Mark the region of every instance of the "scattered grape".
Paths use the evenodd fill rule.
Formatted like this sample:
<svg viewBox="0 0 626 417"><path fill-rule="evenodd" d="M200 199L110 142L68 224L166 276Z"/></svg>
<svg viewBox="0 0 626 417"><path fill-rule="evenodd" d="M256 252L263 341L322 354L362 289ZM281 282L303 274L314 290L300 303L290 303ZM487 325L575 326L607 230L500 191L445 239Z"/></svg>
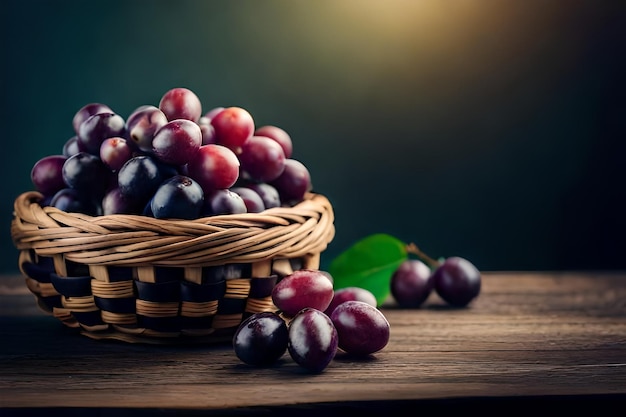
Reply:
<svg viewBox="0 0 626 417"><path fill-rule="evenodd" d="M443 260L433 273L434 288L439 296L450 305L458 307L463 307L469 304L472 300L478 296L481 288L481 276L480 272L471 262L464 258L460 257L450 257Z"/></svg>
<svg viewBox="0 0 626 417"><path fill-rule="evenodd" d="M326 310L333 298L333 283L329 280L327 276L318 270L306 269L299 269L281 279L274 287L271 295L274 303L286 316L292 317L305 307L309 307L322 311Z"/></svg>
<svg viewBox="0 0 626 417"><path fill-rule="evenodd" d="M390 335L390 326L386 318L380 310L368 303L361 301L346 301L336 307L330 317L337 331L338 335L339 348L348 353L356 355L368 355L379 351L387 345Z"/></svg>
<svg viewBox="0 0 626 417"><path fill-rule="evenodd" d="M363 301L375 307L378 305L375 296L370 291L360 287L345 287L335 291L331 302L324 312L330 316L337 306L347 301Z"/></svg>
<svg viewBox="0 0 626 417"><path fill-rule="evenodd" d="M401 264L391 277L391 292L393 297L401 308L414 308L418 307L424 303L431 293L434 287L431 270L425 263L420 260L414 259L408 259Z"/></svg>
<svg viewBox="0 0 626 417"><path fill-rule="evenodd" d="M289 334L288 351L293 360L301 366L314 373L320 373L328 366L336 354L338 345L338 333L330 318L321 311L314 308L307 307L298 312L289 323Z"/></svg>
<svg viewBox="0 0 626 417"><path fill-rule="evenodd" d="M233 345L236 356L244 363L255 366L268 366L274 364L287 350L289 339L289 331L286 322L278 315L272 312L260 312L252 315L243 321L236 330L233 339Z"/></svg>

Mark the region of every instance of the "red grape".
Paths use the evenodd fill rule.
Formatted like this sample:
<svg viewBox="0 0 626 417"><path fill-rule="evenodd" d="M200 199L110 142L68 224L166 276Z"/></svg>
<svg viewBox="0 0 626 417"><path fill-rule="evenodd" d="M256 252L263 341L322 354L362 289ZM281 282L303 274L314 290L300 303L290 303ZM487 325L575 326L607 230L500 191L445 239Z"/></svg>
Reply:
<svg viewBox="0 0 626 417"><path fill-rule="evenodd" d="M180 87L177 88L172 88L163 95L159 103L159 108L166 116L169 121L180 119L186 119L197 123L202 113L202 105L197 95L192 91L186 88Z"/></svg>
<svg viewBox="0 0 626 417"><path fill-rule="evenodd" d="M217 143L221 144L238 153L243 145L252 135L254 131L254 121L250 113L246 110L240 107L230 107L218 112L211 120L211 124L214 126Z"/></svg>

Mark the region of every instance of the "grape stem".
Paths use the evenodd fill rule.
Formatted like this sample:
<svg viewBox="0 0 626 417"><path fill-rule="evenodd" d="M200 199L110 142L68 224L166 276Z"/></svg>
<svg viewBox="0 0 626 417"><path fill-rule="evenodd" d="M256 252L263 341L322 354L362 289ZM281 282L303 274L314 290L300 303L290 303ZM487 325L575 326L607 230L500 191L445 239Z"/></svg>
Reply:
<svg viewBox="0 0 626 417"><path fill-rule="evenodd" d="M411 242L406 247L407 253L415 255L428 264L429 267L434 269L440 266L441 264L440 262L432 258L422 251L419 248L415 243Z"/></svg>

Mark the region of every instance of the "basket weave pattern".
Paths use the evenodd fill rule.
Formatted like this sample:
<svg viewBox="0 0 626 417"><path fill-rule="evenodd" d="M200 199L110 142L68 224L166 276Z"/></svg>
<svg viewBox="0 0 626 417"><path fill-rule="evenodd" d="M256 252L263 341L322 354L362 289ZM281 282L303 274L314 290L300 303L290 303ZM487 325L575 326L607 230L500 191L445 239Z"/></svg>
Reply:
<svg viewBox="0 0 626 417"><path fill-rule="evenodd" d="M257 213L213 216L191 220L168 220L136 215L89 216L40 206L41 194L31 191L22 194L15 200L11 234L19 254L19 266L29 289L36 297L40 307L71 327L79 328L83 334L95 338L112 338L126 341L217 340L228 338L244 318L255 312L277 310L271 299L271 290L281 277L299 268L318 269L321 254L334 237L334 214L328 199L321 194L309 193L302 202L292 207L276 207Z"/></svg>

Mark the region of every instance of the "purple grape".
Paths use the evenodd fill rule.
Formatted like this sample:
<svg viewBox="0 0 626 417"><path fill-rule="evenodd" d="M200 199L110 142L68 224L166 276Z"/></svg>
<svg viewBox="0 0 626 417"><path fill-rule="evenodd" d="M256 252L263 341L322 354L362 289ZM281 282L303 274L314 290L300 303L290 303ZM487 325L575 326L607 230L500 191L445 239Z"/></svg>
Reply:
<svg viewBox="0 0 626 417"><path fill-rule="evenodd" d="M481 276L480 272L471 262L464 258L458 257L449 257L442 261L433 274L434 287L439 296L450 305L458 307L463 307L469 304L472 300L478 296L481 288Z"/></svg>
<svg viewBox="0 0 626 417"><path fill-rule="evenodd" d="M416 308L422 305L430 295L434 287L434 282L431 269L422 261L415 259L410 259L403 262L392 275L390 285L392 295L400 307L407 308Z"/></svg>
<svg viewBox="0 0 626 417"><path fill-rule="evenodd" d="M92 216L97 216L102 214L102 209L100 205L96 203L94 199L87 198L78 191L70 188L65 188L58 191L51 199L49 205L69 213L80 213Z"/></svg>
<svg viewBox="0 0 626 417"><path fill-rule="evenodd" d="M104 104L100 103L90 103L85 105L78 110L73 117L72 124L74 130L77 135L79 133L80 125L86 120L90 117L96 114L101 113L114 113L110 107Z"/></svg>
<svg viewBox="0 0 626 417"><path fill-rule="evenodd" d="M382 350L388 343L390 335L390 325L386 318L380 310L368 303L361 301L346 301L336 307L330 317L338 333L338 347L347 353L360 356L368 355Z"/></svg>
<svg viewBox="0 0 626 417"><path fill-rule="evenodd" d="M263 201L259 194L250 188L244 187L231 187L230 190L236 193L242 197L246 206L247 212L253 213L257 213L261 212L265 210L265 206Z"/></svg>
<svg viewBox="0 0 626 417"><path fill-rule="evenodd" d="M246 213L247 209L244 201L242 197L228 189L219 189L205 195L203 207L201 211L201 216L207 216L231 214L239 214Z"/></svg>
<svg viewBox="0 0 626 417"><path fill-rule="evenodd" d="M152 152L152 142L156 132L162 127L168 123L166 115L157 107L150 105L144 105L135 109L127 119L126 126L130 140L143 152Z"/></svg>
<svg viewBox="0 0 626 417"><path fill-rule="evenodd" d="M261 136L251 136L241 147L241 151L238 155L241 164L241 168L251 180L258 182L268 182L277 178L283 171L285 167L285 156L282 148L279 143L269 138Z"/></svg>
<svg viewBox="0 0 626 417"><path fill-rule="evenodd" d="M271 125L268 125L257 128L254 134L256 136L264 136L272 139L279 143L283 150L284 154L286 158L291 158L292 154L293 148L292 140L289 134L284 130L276 126Z"/></svg>
<svg viewBox="0 0 626 417"><path fill-rule="evenodd" d="M178 173L174 168L161 162L152 156L144 155L140 155L132 158L125 163L119 171L117 176L119 189L125 195L133 199L139 206L143 207L152 197L162 182Z"/></svg>
<svg viewBox="0 0 626 417"><path fill-rule="evenodd" d="M218 189L227 189L234 185L239 177L239 167L240 163L234 152L225 146L215 144L201 145L187 166L187 173L202 186L206 195Z"/></svg>
<svg viewBox="0 0 626 417"><path fill-rule="evenodd" d="M215 134L215 130L208 117L202 116L199 121L198 124L201 130L202 136L202 145L213 144L217 143Z"/></svg>
<svg viewBox="0 0 626 417"><path fill-rule="evenodd" d="M294 316L289 325L289 334L288 351L293 360L302 367L314 373L320 373L328 366L336 354L338 346L338 333L330 318L321 311L313 308L304 308Z"/></svg>
<svg viewBox="0 0 626 417"><path fill-rule="evenodd" d="M86 149L81 143L77 135L76 135L69 138L64 144L62 150L62 154L67 157L69 157L77 153L86 151Z"/></svg>
<svg viewBox="0 0 626 417"><path fill-rule="evenodd" d="M279 194L277 189L273 186L267 183L261 183L248 182L240 184L243 187L249 188L254 191L260 196L263 201L265 208L267 209L275 207L280 207L281 203Z"/></svg>
<svg viewBox="0 0 626 417"><path fill-rule="evenodd" d="M293 317L301 310L308 307L323 311L328 307L333 297L333 284L324 273L317 270L305 269L299 269L281 279L273 288L271 296L274 303L286 316Z"/></svg>
<svg viewBox="0 0 626 417"><path fill-rule="evenodd" d="M304 196L312 189L310 174L308 170L304 164L297 160L296 159L285 159L285 166L281 175L274 180L268 183L275 187L278 191L282 202L292 205L303 200Z"/></svg>
<svg viewBox="0 0 626 417"><path fill-rule="evenodd" d="M118 171L133 155L133 151L126 140L126 139L119 137L112 137L104 140L100 148L99 156L103 163L112 171Z"/></svg>
<svg viewBox="0 0 626 417"><path fill-rule="evenodd" d="M202 112L202 105L197 95L192 91L186 88L179 87L171 89L162 96L159 103L159 108L166 116L169 121L180 119L185 119L193 122L197 122L201 116Z"/></svg>
<svg viewBox="0 0 626 417"><path fill-rule="evenodd" d="M335 291L331 302L324 313L330 316L337 306L347 301L363 301L375 307L377 306L377 301L374 295L369 290L359 287L345 287Z"/></svg>
<svg viewBox="0 0 626 417"><path fill-rule="evenodd" d="M132 196L128 196L123 194L118 187L113 187L107 191L102 200L102 211L103 215L120 214L139 214L140 211L137 202L133 200Z"/></svg>
<svg viewBox="0 0 626 417"><path fill-rule="evenodd" d="M51 196L60 190L67 187L63 177L63 166L68 157L61 155L49 155L38 160L33 166L30 174L31 180L36 190L43 194L45 196Z"/></svg>
<svg viewBox="0 0 626 417"><path fill-rule="evenodd" d="M124 137L126 134L125 120L119 115L114 113L99 113L90 117L81 124L79 129L78 136L81 143L88 152L94 155L98 155L102 142L109 137Z"/></svg>
<svg viewBox="0 0 626 417"><path fill-rule="evenodd" d="M202 143L202 133L200 127L194 122L184 119L177 119L169 122L163 126L156 132L152 141L152 153L162 161L174 165L185 165L193 158L198 151Z"/></svg>
<svg viewBox="0 0 626 417"><path fill-rule="evenodd" d="M189 177L181 175L175 175L162 183L156 191L150 203L152 217L159 218L186 219L191 220L199 217L204 201L203 191L199 184Z"/></svg>
<svg viewBox="0 0 626 417"><path fill-rule="evenodd" d="M254 121L250 113L245 109L238 107L228 107L219 112L211 119L211 123L215 129L215 134L217 139L217 143L227 147L237 153L248 139L253 135L254 129Z"/></svg>
<svg viewBox="0 0 626 417"><path fill-rule="evenodd" d="M239 326L235 332L233 338L233 345L236 356L244 363L255 366L270 366L283 356L287 349L289 338L289 331L286 322L278 315L272 312L260 312L252 315L244 320Z"/></svg>
<svg viewBox="0 0 626 417"><path fill-rule="evenodd" d="M110 175L110 171L102 161L95 155L85 152L79 152L65 160L62 169L62 175L65 183L69 188L73 188L86 197L92 197L101 199L109 185Z"/></svg>

